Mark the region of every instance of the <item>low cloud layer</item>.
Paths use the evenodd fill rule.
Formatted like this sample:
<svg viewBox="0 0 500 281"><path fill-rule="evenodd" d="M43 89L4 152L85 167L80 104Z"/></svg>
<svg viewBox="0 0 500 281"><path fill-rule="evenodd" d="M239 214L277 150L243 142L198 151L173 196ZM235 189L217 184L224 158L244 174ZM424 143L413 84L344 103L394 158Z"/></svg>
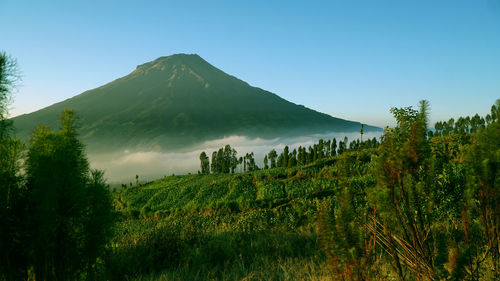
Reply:
<svg viewBox="0 0 500 281"><path fill-rule="evenodd" d="M135 181L135 176L139 174L139 181L153 180L166 175L178 174L197 173L200 168L199 154L204 150L210 158L212 152L227 144L236 149L239 157L247 153L254 152L256 161L258 166L262 168L264 155L274 148L279 154L287 144L292 150L301 146L306 147L318 142L320 138L325 140L335 138L338 140L343 140L344 136L348 136L349 142L360 137L359 133L330 133L332 134L312 135L293 138L255 139L242 136L234 136L208 141L182 152L133 151L127 150L105 154L90 154L89 158L92 168L105 170L105 174L109 182L114 183L125 183ZM372 132L363 134L365 139L376 137L380 137L382 133L375 133Z"/></svg>

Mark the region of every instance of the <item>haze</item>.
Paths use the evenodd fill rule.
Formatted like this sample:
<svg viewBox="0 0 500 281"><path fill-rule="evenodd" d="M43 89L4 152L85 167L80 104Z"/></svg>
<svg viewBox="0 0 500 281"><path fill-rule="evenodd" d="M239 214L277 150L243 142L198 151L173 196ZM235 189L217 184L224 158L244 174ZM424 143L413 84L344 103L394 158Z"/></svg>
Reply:
<svg viewBox="0 0 500 281"><path fill-rule="evenodd" d="M360 133L344 133L340 132L320 135L307 135L295 138L253 139L242 136L232 136L225 138L204 142L203 144L187 148L181 151L173 152L167 152L131 150L118 151L102 154L90 154L88 155L92 168L104 169L106 178L112 183L124 183L135 182L135 176L139 174L139 180L143 182L174 174L185 174L189 173L196 174L200 168L200 162L199 157L201 152L205 151L210 158L212 153L229 143L238 153L238 157L243 156L247 153L254 152L257 165L262 169L264 155L274 148L279 154L287 144L292 151L300 146L307 147L316 143L321 138L325 140L335 138L339 141L344 139L345 136L348 137L349 142L360 137ZM368 132L363 135L364 139L376 137L380 137L383 132Z"/></svg>

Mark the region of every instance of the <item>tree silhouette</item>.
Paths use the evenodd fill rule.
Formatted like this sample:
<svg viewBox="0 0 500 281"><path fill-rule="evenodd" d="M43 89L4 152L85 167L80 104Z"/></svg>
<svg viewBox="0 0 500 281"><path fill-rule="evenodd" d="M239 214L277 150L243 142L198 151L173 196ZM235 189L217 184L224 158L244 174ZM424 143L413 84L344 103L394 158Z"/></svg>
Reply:
<svg viewBox="0 0 500 281"><path fill-rule="evenodd" d="M363 142L364 127L364 126L362 123L360 129L361 142Z"/></svg>
<svg viewBox="0 0 500 281"><path fill-rule="evenodd" d="M273 149L267 154L269 155L267 155L270 162L270 168L276 168L277 164L276 166L277 152Z"/></svg>
<svg viewBox="0 0 500 281"><path fill-rule="evenodd" d="M103 246L109 237L112 220L111 212L112 208L109 190L104 181L102 172L96 171L90 171L83 144L78 140L75 123L74 112L66 109L61 116L61 130L57 133L44 126L40 126L33 132L26 162L27 186L29 202L33 215L30 219L31 228L30 233L33 249L34 272L38 280L75 280L83 271L89 274L93 271L95 260L103 250Z"/></svg>
<svg viewBox="0 0 500 281"><path fill-rule="evenodd" d="M217 156L217 152L215 150L212 154L212 156L211 169L212 173L218 173L219 165Z"/></svg>
<svg viewBox="0 0 500 281"><path fill-rule="evenodd" d="M27 267L29 250L26 246L29 240L27 236L27 205L24 188L22 184L21 168L23 152L24 148L20 141L12 136L12 122L8 119L8 106L11 101L11 94L19 78L16 61L2 52L0 52L0 280L20 280L25 279L24 275Z"/></svg>
<svg viewBox="0 0 500 281"><path fill-rule="evenodd" d="M200 161L201 173L204 174L209 174L210 172L210 167L209 158L204 151L200 155Z"/></svg>
<svg viewBox="0 0 500 281"><path fill-rule="evenodd" d="M331 144L331 155L333 156L337 155L337 142L335 138L333 138Z"/></svg>

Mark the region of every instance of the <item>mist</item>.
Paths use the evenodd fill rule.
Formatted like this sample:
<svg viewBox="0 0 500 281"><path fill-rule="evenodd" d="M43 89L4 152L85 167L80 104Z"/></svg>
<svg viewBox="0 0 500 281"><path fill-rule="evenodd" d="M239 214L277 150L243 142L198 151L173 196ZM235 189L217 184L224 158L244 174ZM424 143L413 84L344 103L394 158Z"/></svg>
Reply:
<svg viewBox="0 0 500 281"><path fill-rule="evenodd" d="M88 157L92 168L100 169L105 171L105 176L110 183L125 183L134 182L137 174L141 182L153 180L167 175L178 174L198 173L200 169L200 162L199 157L201 152L205 151L210 159L213 152L228 144L238 152L237 157L243 156L247 153L253 152L257 165L262 169L264 155L274 148L280 154L287 144L292 151L300 146L307 147L317 143L319 139L329 140L335 137L338 141L342 140L347 135L349 142L360 137L360 133L350 132L348 133L339 133L319 134L297 137L278 138L272 139L249 138L245 136L231 136L219 139L204 142L200 144L181 151L166 152L154 151L127 150L96 154L89 154ZM368 132L363 135L363 139L379 138L383 132Z"/></svg>

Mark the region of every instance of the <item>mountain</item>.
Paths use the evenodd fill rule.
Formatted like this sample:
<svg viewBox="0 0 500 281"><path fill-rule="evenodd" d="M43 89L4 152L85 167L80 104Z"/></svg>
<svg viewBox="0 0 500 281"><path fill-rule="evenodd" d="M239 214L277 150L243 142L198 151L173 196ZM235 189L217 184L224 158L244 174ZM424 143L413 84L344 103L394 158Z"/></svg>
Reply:
<svg viewBox="0 0 500 281"><path fill-rule="evenodd" d="M314 133L359 131L360 123L336 118L287 101L270 92L251 86L247 83L216 68L196 54L177 54L157 59L138 66L132 73L102 86L32 113L13 118L17 134L22 139L28 139L31 132L36 125L45 124L57 129L60 113L65 109L74 109L80 118L80 136L87 145L89 150L99 151L114 148L136 147L165 150L182 147L187 145L231 135L243 135L251 137L272 138L285 135L289 136ZM365 126L365 130L373 130L378 128Z"/></svg>

